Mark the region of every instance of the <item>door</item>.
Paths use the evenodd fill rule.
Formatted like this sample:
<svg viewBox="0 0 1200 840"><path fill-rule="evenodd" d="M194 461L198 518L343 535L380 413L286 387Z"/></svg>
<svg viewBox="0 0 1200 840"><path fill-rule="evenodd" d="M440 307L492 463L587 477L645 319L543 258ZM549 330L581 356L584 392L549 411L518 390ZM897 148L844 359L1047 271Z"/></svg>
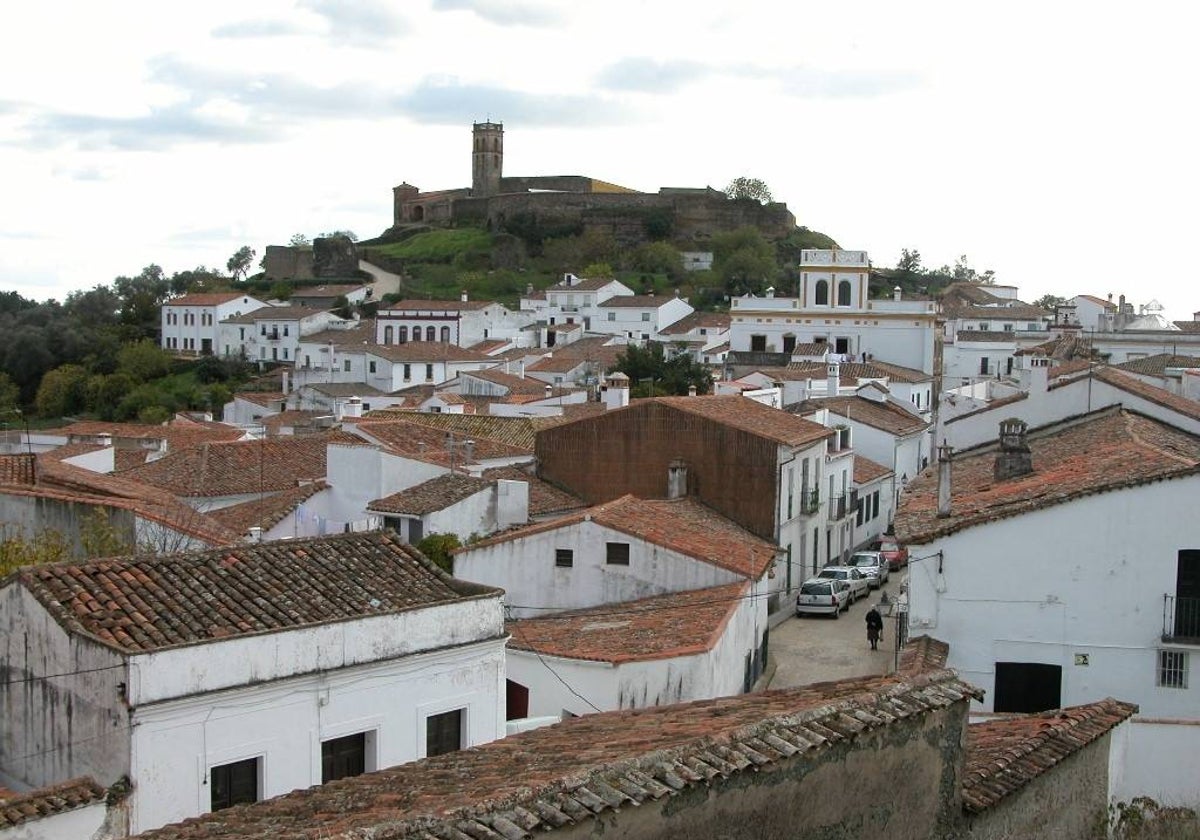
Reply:
<svg viewBox="0 0 1200 840"><path fill-rule="evenodd" d="M1061 666L1039 663L997 662L995 666L995 687L993 709L997 712L1032 713L1061 708Z"/></svg>
<svg viewBox="0 0 1200 840"><path fill-rule="evenodd" d="M1175 611L1174 616L1174 635L1178 637L1195 638L1200 637L1200 549L1180 550L1178 556Z"/></svg>

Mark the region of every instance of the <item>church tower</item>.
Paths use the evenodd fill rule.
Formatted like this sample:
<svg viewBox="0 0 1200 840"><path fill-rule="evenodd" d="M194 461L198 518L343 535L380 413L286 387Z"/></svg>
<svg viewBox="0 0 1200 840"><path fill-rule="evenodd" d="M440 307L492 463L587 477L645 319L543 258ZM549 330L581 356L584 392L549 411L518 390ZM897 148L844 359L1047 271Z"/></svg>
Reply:
<svg viewBox="0 0 1200 840"><path fill-rule="evenodd" d="M503 124L489 122L473 123L472 184L472 195L476 197L488 197L499 193L502 174L503 150Z"/></svg>

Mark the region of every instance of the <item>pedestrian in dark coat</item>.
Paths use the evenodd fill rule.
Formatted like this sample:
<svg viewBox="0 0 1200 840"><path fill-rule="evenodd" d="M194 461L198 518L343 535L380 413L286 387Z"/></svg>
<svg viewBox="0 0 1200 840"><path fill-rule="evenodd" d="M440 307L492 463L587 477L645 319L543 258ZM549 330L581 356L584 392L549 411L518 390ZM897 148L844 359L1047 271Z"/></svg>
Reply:
<svg viewBox="0 0 1200 840"><path fill-rule="evenodd" d="M867 627L867 636L872 650L877 650L878 642L882 634L883 624L883 620L881 615L874 606L866 614L865 619Z"/></svg>

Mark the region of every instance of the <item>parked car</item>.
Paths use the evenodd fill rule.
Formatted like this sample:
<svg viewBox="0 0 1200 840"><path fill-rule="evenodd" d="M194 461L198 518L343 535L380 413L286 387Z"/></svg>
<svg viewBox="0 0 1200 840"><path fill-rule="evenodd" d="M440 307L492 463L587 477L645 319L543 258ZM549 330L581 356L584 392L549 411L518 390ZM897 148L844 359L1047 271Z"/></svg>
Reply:
<svg viewBox="0 0 1200 840"><path fill-rule="evenodd" d="M884 536L878 541L876 549L888 562L889 568L894 571L907 566L909 558L908 549L891 536Z"/></svg>
<svg viewBox="0 0 1200 840"><path fill-rule="evenodd" d="M816 577L826 579L834 579L843 581L850 587L849 598L851 604L862 597L866 597L869 593L869 583L867 577L856 568L849 566L826 566Z"/></svg>
<svg viewBox="0 0 1200 840"><path fill-rule="evenodd" d="M889 573L889 562L877 551L860 551L853 554L849 559L846 565L854 567L867 576L869 588L874 589L879 588L888 581Z"/></svg>
<svg viewBox="0 0 1200 840"><path fill-rule="evenodd" d="M803 582L796 600L796 615L803 615L808 613L831 614L836 618L840 617L840 613L848 608L850 600L850 587L846 582L838 579L820 578L812 578Z"/></svg>

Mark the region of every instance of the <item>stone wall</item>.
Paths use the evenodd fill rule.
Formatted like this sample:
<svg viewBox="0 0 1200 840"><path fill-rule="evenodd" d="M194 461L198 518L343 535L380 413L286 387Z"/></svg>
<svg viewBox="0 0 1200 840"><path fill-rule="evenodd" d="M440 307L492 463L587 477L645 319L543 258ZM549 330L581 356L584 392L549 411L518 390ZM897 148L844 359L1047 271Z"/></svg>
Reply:
<svg viewBox="0 0 1200 840"><path fill-rule="evenodd" d="M291 246L267 245L265 251L263 267L267 280L309 279L313 277L313 250L309 248L302 248Z"/></svg>
<svg viewBox="0 0 1200 840"><path fill-rule="evenodd" d="M986 811L970 817L968 837L972 840L1015 840L1033 837L1053 837L1057 840L1085 840L1104 835L1095 833L1098 826L1103 825L1108 803L1108 772L1111 735L1105 735L1055 765L1052 772L1043 773L1015 794L1004 799Z"/></svg>

